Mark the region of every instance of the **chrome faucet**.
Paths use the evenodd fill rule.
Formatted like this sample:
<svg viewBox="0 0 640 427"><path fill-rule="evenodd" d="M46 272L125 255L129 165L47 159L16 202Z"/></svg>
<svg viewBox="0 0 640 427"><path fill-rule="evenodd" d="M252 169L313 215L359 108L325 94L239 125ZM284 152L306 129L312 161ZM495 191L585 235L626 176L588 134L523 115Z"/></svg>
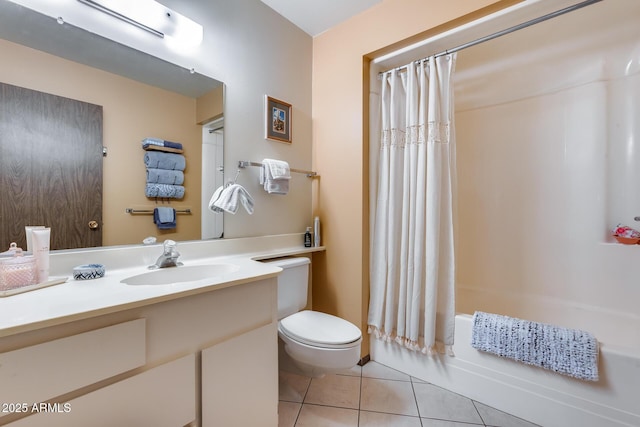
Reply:
<svg viewBox="0 0 640 427"><path fill-rule="evenodd" d="M163 244L163 254L158 257L157 261L153 265L149 266L149 269L156 269L160 268L175 267L183 264L177 260L180 254L176 249L177 245L175 241L171 240L165 240Z"/></svg>

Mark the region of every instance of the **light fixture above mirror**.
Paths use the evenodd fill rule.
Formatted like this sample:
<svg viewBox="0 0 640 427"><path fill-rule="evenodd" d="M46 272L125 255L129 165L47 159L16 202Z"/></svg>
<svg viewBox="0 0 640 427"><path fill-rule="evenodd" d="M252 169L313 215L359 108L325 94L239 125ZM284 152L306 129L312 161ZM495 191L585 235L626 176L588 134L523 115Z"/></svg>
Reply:
<svg viewBox="0 0 640 427"><path fill-rule="evenodd" d="M167 38L185 45L195 46L202 42L203 32L202 26L192 20L153 0L138 0L134 2L127 0L78 0L79 2L92 7L162 38Z"/></svg>

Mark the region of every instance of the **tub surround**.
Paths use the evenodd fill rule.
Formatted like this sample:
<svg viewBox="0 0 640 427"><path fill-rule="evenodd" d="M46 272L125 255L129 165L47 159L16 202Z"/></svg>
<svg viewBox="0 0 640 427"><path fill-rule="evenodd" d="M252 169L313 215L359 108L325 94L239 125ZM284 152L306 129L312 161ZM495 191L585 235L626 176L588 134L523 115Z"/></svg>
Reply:
<svg viewBox="0 0 640 427"><path fill-rule="evenodd" d="M136 424L161 426L210 425L221 422L225 425L277 425L278 374L277 349L277 276L282 269L256 260L323 251L324 247L304 248L302 233L231 240L180 243L178 247L183 265L232 264L240 268L209 279L166 285L130 285L121 283L122 279L150 271L146 268L161 254L162 245L138 246L57 252L51 255L52 275L71 275L74 265L98 262L105 264L107 272L104 278L85 281L70 280L66 283L0 299L0 402L21 402L23 411L6 409L0 416L0 425L19 426L81 426L100 420L106 425ZM236 387L238 375L248 379L241 388ZM245 385L255 391L254 398L245 394ZM251 412L243 411L250 399ZM259 361L254 357L256 349L260 349ZM37 411L43 401L47 410Z"/></svg>

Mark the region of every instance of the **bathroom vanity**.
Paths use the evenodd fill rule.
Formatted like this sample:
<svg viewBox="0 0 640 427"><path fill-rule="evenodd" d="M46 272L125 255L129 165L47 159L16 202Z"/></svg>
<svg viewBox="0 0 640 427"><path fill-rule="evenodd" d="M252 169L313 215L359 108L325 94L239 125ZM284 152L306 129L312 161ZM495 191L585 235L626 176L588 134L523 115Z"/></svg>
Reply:
<svg viewBox="0 0 640 427"><path fill-rule="evenodd" d="M107 258L114 256L122 268L108 270L104 278L88 281L76 281L0 299L0 424L13 427L34 426L112 426L116 425L167 426L277 426L278 387L276 281L280 269L254 259L302 253L322 248L270 248L266 245L261 252L216 256L217 249L198 241L195 248L182 247L185 266L218 264L235 265L237 269L225 270L219 276L182 283L132 285L121 282L127 278L145 272L145 261L157 253L158 248L131 248L122 253L107 254L104 250L92 253ZM59 269L88 254L72 253L69 259L52 259Z"/></svg>

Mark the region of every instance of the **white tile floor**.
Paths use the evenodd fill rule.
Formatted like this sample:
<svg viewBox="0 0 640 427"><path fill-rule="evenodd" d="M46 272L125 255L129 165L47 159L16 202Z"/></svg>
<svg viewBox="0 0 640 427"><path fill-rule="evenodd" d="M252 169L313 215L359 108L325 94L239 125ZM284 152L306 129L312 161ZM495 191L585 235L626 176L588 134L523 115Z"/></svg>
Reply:
<svg viewBox="0 0 640 427"><path fill-rule="evenodd" d="M414 378L375 362L370 362L362 367L358 366L339 375L329 375L316 380L280 371L279 392L279 427L467 427L480 426L503 427L536 427L533 424L444 389Z"/></svg>

